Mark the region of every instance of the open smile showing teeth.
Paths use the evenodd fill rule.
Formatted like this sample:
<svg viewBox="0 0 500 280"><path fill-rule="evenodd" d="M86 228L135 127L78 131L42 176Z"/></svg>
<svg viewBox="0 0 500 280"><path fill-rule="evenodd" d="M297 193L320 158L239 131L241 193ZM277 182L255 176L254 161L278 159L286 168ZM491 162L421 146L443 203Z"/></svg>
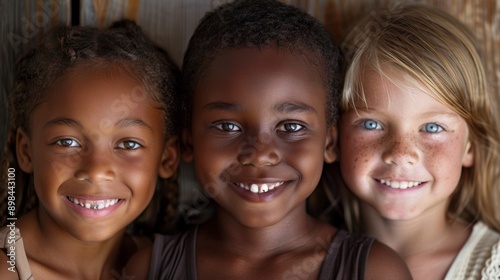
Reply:
<svg viewBox="0 0 500 280"><path fill-rule="evenodd" d="M67 199L77 205L90 209L96 210L100 210L109 207L118 203L120 199L114 199L98 200L94 200L78 199L67 195Z"/></svg>
<svg viewBox="0 0 500 280"><path fill-rule="evenodd" d="M259 184L253 183L249 184L245 183L234 183L241 188L249 191L253 193L264 193L274 189L284 184L286 182L282 181L284 182L269 183Z"/></svg>
<svg viewBox="0 0 500 280"><path fill-rule="evenodd" d="M414 187L419 185L423 183L424 182L408 181L397 181L383 180L383 179L379 182L394 189L405 189Z"/></svg>

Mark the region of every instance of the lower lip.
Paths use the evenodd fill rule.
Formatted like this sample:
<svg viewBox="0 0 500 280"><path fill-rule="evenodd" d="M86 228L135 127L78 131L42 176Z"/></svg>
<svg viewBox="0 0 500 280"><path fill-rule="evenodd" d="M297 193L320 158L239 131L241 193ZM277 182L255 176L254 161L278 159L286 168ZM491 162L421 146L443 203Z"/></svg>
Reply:
<svg viewBox="0 0 500 280"><path fill-rule="evenodd" d="M241 196L244 199L250 202L257 203L267 202L271 201L285 190L290 183L291 182L286 182L281 185L273 189L266 192L260 193L252 193L252 192L232 183L230 185L235 192Z"/></svg>
<svg viewBox="0 0 500 280"><path fill-rule="evenodd" d="M90 209L77 205L70 201L68 199L65 195L63 198L68 205L70 209L72 209L77 214L86 218L102 218L111 215L117 208L121 206L123 200L120 200L115 204L106 208L100 209Z"/></svg>
<svg viewBox="0 0 500 280"><path fill-rule="evenodd" d="M408 192L420 189L424 187L427 183L428 182L424 182L417 186L409 187L405 189L397 188L393 188L384 184L377 180L375 180L381 188L385 191L387 191L395 193Z"/></svg>

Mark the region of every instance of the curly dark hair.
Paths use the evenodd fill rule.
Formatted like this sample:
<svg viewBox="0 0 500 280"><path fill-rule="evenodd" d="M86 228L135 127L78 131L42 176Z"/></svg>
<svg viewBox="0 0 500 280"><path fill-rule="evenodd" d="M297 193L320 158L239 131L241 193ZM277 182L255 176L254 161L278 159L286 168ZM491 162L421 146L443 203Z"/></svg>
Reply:
<svg viewBox="0 0 500 280"><path fill-rule="evenodd" d="M329 124L335 123L338 116L338 105L340 97L341 83L341 67L342 57L339 47L334 43L325 27L315 18L295 7L272 0L244 0L222 5L216 9L206 14L199 24L190 40L183 62L183 85L186 110L187 115L186 120L190 120L192 94L203 78L210 64L216 56L226 50L245 47L260 48L273 45L305 56L310 64L316 67L323 76L323 80L327 91L327 120Z"/></svg>
<svg viewBox="0 0 500 280"><path fill-rule="evenodd" d="M107 67L114 64L122 68L145 87L147 93L157 107L163 111L166 138L179 133L178 110L179 106L180 72L177 67L173 64L166 53L157 47L145 37L140 27L130 20L124 20L113 23L108 29L99 29L91 27L69 26L58 27L50 31L38 47L30 51L20 59L16 65L13 91L10 95L10 109L12 125L10 131L10 136L5 148L6 155L2 162L2 166L16 167L16 178L18 189L16 189L16 215L21 216L37 206L36 196L30 174L24 174L19 168L15 154L15 131L20 128L30 135L30 116L37 106L43 103L53 89L70 71L79 67ZM178 190L177 184L174 180L158 180L158 191L169 200L168 207L159 211L169 217L174 216ZM6 216L6 188L7 184L3 184L0 189L1 209L0 217ZM0 227L7 219L1 218ZM167 193L165 189L165 183L169 186ZM2 177L2 183L8 178Z"/></svg>

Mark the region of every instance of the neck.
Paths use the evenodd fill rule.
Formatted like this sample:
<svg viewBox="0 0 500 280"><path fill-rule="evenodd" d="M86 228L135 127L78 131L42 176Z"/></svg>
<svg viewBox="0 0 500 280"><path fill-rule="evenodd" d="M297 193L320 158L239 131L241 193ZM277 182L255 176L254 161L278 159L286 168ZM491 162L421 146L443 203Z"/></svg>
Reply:
<svg viewBox="0 0 500 280"><path fill-rule="evenodd" d="M450 221L446 216L446 210L444 207L440 209L432 209L411 219L403 220L390 220L380 216L374 209L366 205L362 205L362 217L365 233L374 237L394 250L404 259L410 270L414 279L443 279L456 256L466 242L470 235L471 231L470 227L465 223L458 221Z"/></svg>
<svg viewBox="0 0 500 280"><path fill-rule="evenodd" d="M37 209L29 213L21 219L19 225L21 232L29 232L23 236L25 247L30 249L26 252L31 265L34 264L33 272L36 276L36 268L40 268L40 271L51 271L64 276L69 276L73 278L86 279L95 279L110 278L114 269L120 274L118 261L124 233L123 231L116 234L110 239L103 241L90 242L78 240L58 225L45 213L41 210Z"/></svg>
<svg viewBox="0 0 500 280"><path fill-rule="evenodd" d="M306 244L310 243L311 241L318 242L328 248L333 229L307 215L304 202L304 204L297 207L285 217L277 223L264 227L250 227L242 224L237 221L228 213L219 208L215 217L201 227L198 236L198 243L205 244L217 244L223 248L231 251L235 253L240 253L248 258L265 258L276 253L288 251ZM207 239L211 240L206 243Z"/></svg>

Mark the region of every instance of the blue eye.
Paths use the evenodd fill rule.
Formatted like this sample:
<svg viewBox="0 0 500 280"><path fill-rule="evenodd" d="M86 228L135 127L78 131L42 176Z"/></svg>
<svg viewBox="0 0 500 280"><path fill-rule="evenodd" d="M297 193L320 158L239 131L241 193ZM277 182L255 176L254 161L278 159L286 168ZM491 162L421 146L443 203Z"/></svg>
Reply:
<svg viewBox="0 0 500 280"><path fill-rule="evenodd" d="M215 124L215 128L216 128L222 131L227 132L237 132L241 131L241 128L236 125L236 124L228 122L223 122L216 125Z"/></svg>
<svg viewBox="0 0 500 280"><path fill-rule="evenodd" d="M118 148L128 150L135 150L141 147L141 145L134 141L128 140L126 141L121 142L118 144Z"/></svg>
<svg viewBox="0 0 500 280"><path fill-rule="evenodd" d="M280 126L279 126L277 130L279 131L286 132L298 132L304 129L304 126L300 124L296 123L285 123Z"/></svg>
<svg viewBox="0 0 500 280"><path fill-rule="evenodd" d="M441 131L444 129L441 126L435 123L429 123L425 124L423 129L425 132L432 133L436 133Z"/></svg>
<svg viewBox="0 0 500 280"><path fill-rule="evenodd" d="M365 120L367 121L363 121L363 127L368 130L371 130L382 129L381 125L377 122L373 120Z"/></svg>
<svg viewBox="0 0 500 280"><path fill-rule="evenodd" d="M63 147L80 147L80 144L76 141L72 139L68 138L64 138L66 139L61 139L55 142L55 144L59 145Z"/></svg>

